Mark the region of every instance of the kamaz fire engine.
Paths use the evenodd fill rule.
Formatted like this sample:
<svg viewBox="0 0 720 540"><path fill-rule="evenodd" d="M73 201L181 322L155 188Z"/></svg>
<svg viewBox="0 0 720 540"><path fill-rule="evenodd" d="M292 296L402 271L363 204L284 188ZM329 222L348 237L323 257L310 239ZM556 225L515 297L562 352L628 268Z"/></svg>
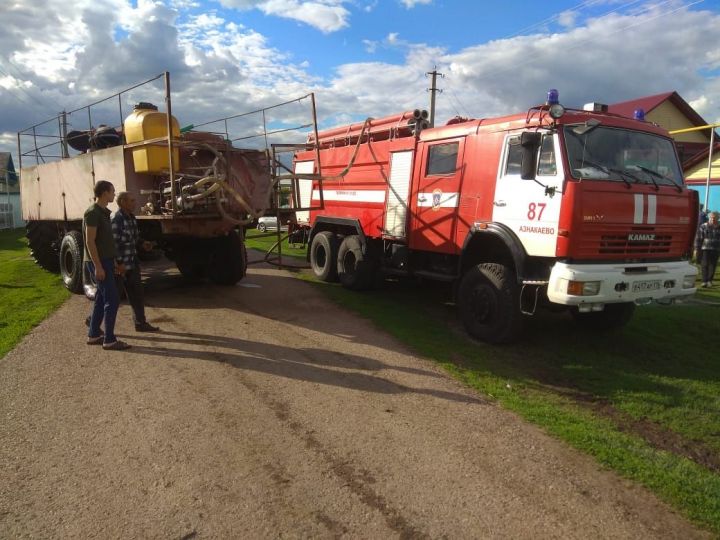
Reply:
<svg viewBox="0 0 720 540"><path fill-rule="evenodd" d="M562 107L555 91L549 91L547 103L517 115L486 119L455 118L438 127L428 127L427 112L416 110L323 131L307 140L313 149L294 153L294 174L324 180L299 186L310 210L307 214L310 236L309 260L316 276L327 281L337 280L350 289L367 289L383 274L409 275L452 282L460 316L469 333L480 340L497 343L510 342L518 336L525 317L541 307L568 309L579 322L601 328L621 326L629 321L637 304L672 303L695 294L696 268L688 262L696 224L697 194L685 186L674 143L666 131L643 120L640 110L634 119L608 113L605 105L590 102L581 110Z"/></svg>

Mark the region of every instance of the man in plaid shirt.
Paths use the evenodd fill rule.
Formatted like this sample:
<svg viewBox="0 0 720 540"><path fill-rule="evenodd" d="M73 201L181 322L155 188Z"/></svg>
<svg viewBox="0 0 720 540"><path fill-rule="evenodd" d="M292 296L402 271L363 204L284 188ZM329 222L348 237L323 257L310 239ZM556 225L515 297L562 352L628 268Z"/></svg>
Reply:
<svg viewBox="0 0 720 540"><path fill-rule="evenodd" d="M147 322L145 315L143 292L141 280L141 271L137 254L138 246L149 252L153 248L151 243L140 239L137 221L134 215L135 200L132 194L128 192L120 192L117 196L117 202L119 209L112 217L112 230L116 248L116 261L119 267L120 280L124 282L124 286L133 311L133 317L136 331L149 333L160 329Z"/></svg>

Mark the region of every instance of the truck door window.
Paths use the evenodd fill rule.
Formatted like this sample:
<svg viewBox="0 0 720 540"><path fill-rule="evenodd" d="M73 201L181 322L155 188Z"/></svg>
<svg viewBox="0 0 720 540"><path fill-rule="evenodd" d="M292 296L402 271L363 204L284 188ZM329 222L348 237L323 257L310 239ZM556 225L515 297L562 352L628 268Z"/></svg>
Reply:
<svg viewBox="0 0 720 540"><path fill-rule="evenodd" d="M557 174L557 170L554 143L554 137L551 135L544 135L541 146L539 156L539 160L537 172L538 175L547 176L553 176Z"/></svg>
<svg viewBox="0 0 720 540"><path fill-rule="evenodd" d="M457 160L459 145L458 141L452 143L438 144L434 145L429 148L428 159L426 171L426 176L437 175L449 175L455 173L457 166Z"/></svg>
<svg viewBox="0 0 720 540"><path fill-rule="evenodd" d="M522 147L520 144L519 137L513 137L508 142L507 158L504 175L521 175L522 153Z"/></svg>

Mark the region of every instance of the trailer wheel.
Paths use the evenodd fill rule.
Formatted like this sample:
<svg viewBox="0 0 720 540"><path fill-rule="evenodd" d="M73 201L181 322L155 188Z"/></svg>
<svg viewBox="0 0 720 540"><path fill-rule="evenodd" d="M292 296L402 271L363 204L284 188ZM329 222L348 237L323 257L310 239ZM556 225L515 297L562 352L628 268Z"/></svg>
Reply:
<svg viewBox="0 0 720 540"><path fill-rule="evenodd" d="M242 241L238 234L234 231L230 231L228 235L216 239L210 256L210 260L208 266L208 276L210 280L219 285L234 285L244 277L246 269L246 258L244 246Z"/></svg>
<svg viewBox="0 0 720 540"><path fill-rule="evenodd" d="M520 311L518 289L514 273L510 267L494 263L482 263L468 270L461 280L458 292L458 306L461 318L469 334L477 339L490 343L509 343L517 339L522 327L522 315Z"/></svg>
<svg viewBox="0 0 720 540"><path fill-rule="evenodd" d="M363 253L362 244L358 235L350 235L345 237L339 247L337 261L337 269L339 280L344 287L354 290L362 290L370 288L375 281L377 273L377 261L369 252Z"/></svg>
<svg viewBox="0 0 720 540"><path fill-rule="evenodd" d="M29 221L26 227L26 234L31 253L36 263L44 269L55 273L59 272L60 268L58 245L59 236L57 227L55 222Z"/></svg>
<svg viewBox="0 0 720 540"><path fill-rule="evenodd" d="M582 313L578 311L577 307L572 307L570 310L572 316L578 324L586 328L601 331L607 331L617 329L626 326L632 318L635 310L635 303L615 303L613 304L606 304L603 311L597 312Z"/></svg>
<svg viewBox="0 0 720 540"><path fill-rule="evenodd" d="M310 250L310 263L315 276L326 282L336 282L338 277L337 270L338 248L338 241L336 235L329 231L322 231L315 235L312 242Z"/></svg>
<svg viewBox="0 0 720 540"><path fill-rule="evenodd" d="M82 263L82 288L84 294L88 300L94 301L95 297L97 293L97 284L94 273L90 272L88 264Z"/></svg>
<svg viewBox="0 0 720 540"><path fill-rule="evenodd" d="M207 271L207 265L206 261L198 262L197 257L199 253L188 252L190 253L176 256L176 265L182 276L190 280L194 281L203 279L206 275Z"/></svg>
<svg viewBox="0 0 720 540"><path fill-rule="evenodd" d="M65 287L73 293L81 293L83 290L83 278L82 274L83 270L83 239L81 231L69 231L63 238L61 243L59 260L60 266L60 271Z"/></svg>

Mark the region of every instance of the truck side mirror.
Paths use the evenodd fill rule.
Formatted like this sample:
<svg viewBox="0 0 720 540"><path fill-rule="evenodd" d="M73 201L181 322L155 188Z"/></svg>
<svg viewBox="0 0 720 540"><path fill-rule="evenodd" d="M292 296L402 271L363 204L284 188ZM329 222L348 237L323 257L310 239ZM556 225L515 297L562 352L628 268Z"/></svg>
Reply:
<svg viewBox="0 0 720 540"><path fill-rule="evenodd" d="M541 143L541 134L537 132L522 132L520 140L520 144L522 148L521 179L530 180L535 178L537 158L537 152Z"/></svg>

